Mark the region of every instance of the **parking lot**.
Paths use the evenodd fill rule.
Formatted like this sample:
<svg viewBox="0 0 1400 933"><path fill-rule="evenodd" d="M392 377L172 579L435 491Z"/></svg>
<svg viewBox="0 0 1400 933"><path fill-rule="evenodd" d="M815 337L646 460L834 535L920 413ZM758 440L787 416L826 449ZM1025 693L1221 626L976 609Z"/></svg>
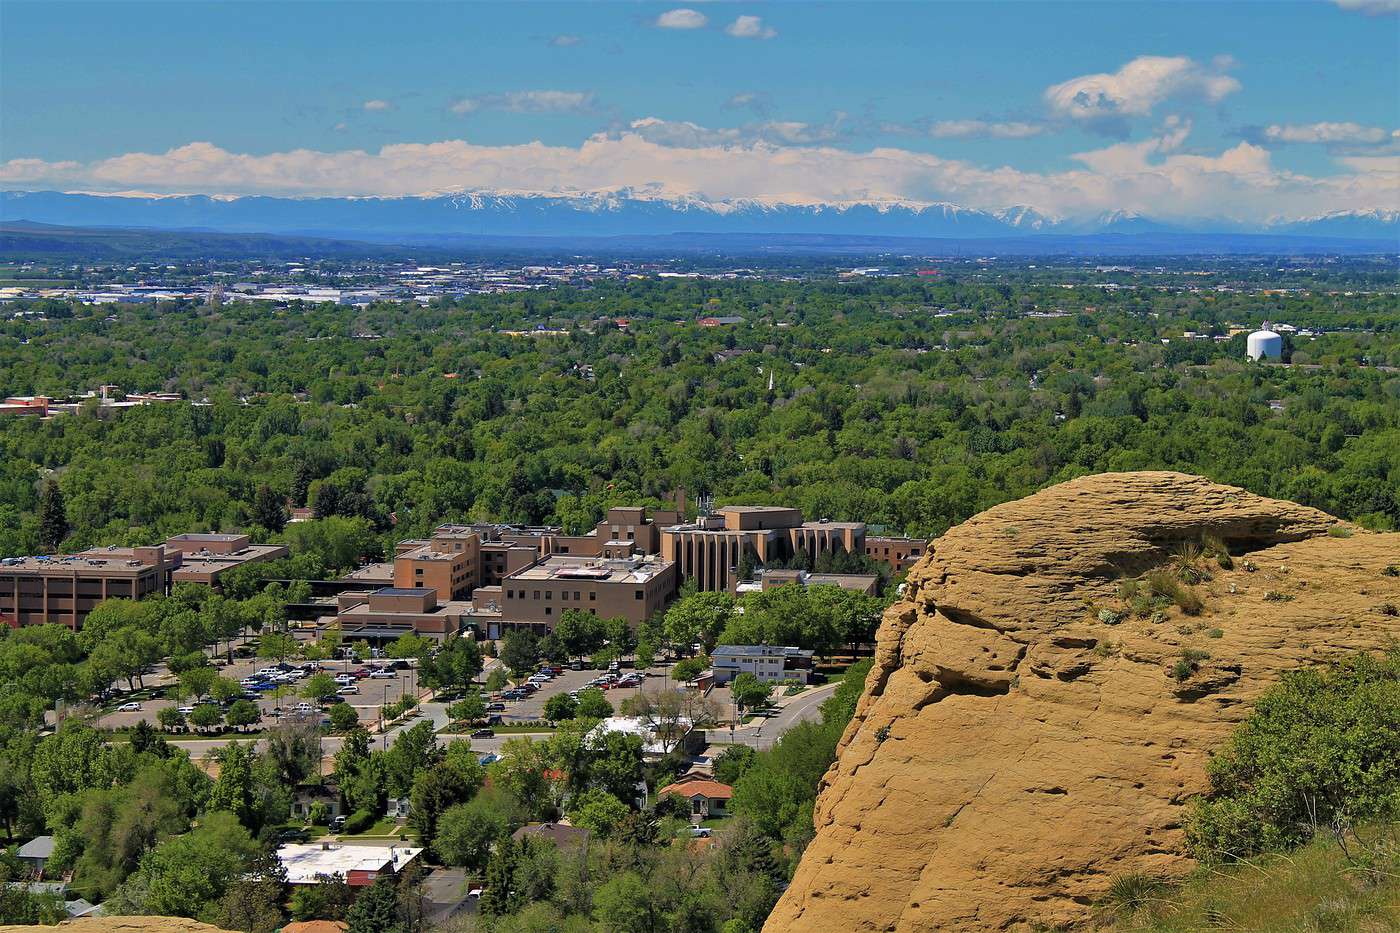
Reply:
<svg viewBox="0 0 1400 933"><path fill-rule="evenodd" d="M417 688L417 671L411 668L406 671L397 671L393 677L360 677L355 680L356 693L339 696L343 701L355 708L361 721L367 724L378 718L380 705L394 702ZM131 728L143 719L156 727L158 711L169 706L189 707L195 704L192 699L175 700L163 697L141 700L141 710L128 712L111 711L100 717L97 724L101 727L115 729ZM271 691L251 691L256 697L255 701L263 715L263 726L275 723L279 717L276 711L291 709L306 701L299 694L309 674L284 684L280 699ZM254 676L258 670L274 667L276 663L265 659L236 659L233 664L217 664L220 675L238 681ZM322 668L332 676L348 674L387 662L375 661L362 665L352 661L324 661ZM174 683L175 678L147 676L147 684Z"/></svg>
<svg viewBox="0 0 1400 933"><path fill-rule="evenodd" d="M586 689L587 683L605 673L597 670L574 671L566 668L563 672L526 699L514 701L505 701L507 709L502 715L505 722L520 721L532 721L544 718L544 707L549 698L558 694ZM666 681L668 667L656 666L644 672L643 686L650 692L656 692ZM636 695L640 687L607 689L602 693L615 710L620 710L623 700ZM632 673L631 669L623 669L622 674Z"/></svg>

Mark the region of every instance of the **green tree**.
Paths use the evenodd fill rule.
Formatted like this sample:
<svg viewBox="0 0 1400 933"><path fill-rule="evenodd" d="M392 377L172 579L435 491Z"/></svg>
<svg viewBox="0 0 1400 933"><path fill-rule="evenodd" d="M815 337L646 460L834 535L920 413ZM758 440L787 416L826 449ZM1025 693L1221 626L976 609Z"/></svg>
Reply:
<svg viewBox="0 0 1400 933"><path fill-rule="evenodd" d="M199 827L185 834L172 837L158 845L142 859L139 871L126 881L113 898L116 913L143 913L169 916L198 917L223 897L231 883L246 874L260 850L253 838L232 813L215 811L206 814Z"/></svg>
<svg viewBox="0 0 1400 933"><path fill-rule="evenodd" d="M535 669L539 661L538 639L528 631L512 630L506 634L500 659L515 677L524 677Z"/></svg>
<svg viewBox="0 0 1400 933"><path fill-rule="evenodd" d="M252 521L274 533L282 532L287 523L288 515L284 499L266 484L260 484L255 493L251 510Z"/></svg>
<svg viewBox="0 0 1400 933"><path fill-rule="evenodd" d="M602 646L606 636L603 623L598 617L581 609L570 608L564 611L552 632L559 640L570 657L580 657L592 653Z"/></svg>
<svg viewBox="0 0 1400 933"><path fill-rule="evenodd" d="M483 660L479 646L474 638L455 635L448 638L437 652L420 663L420 680L424 686L434 689L464 689L470 686L483 669Z"/></svg>
<svg viewBox="0 0 1400 933"><path fill-rule="evenodd" d="M438 821L444 812L452 806L466 802L475 795L484 782L484 771L474 758L458 759L454 761L442 761L418 773L413 782L409 824L418 835L421 846L432 848Z"/></svg>
<svg viewBox="0 0 1400 933"><path fill-rule="evenodd" d="M241 699L230 705L225 715L225 719L229 725L241 730L249 726L258 724L261 720L261 713L257 704L250 700Z"/></svg>
<svg viewBox="0 0 1400 933"><path fill-rule="evenodd" d="M157 720L161 727L167 731L175 731L184 727L186 723L186 717L176 706L161 708L157 713Z"/></svg>
<svg viewBox="0 0 1400 933"><path fill-rule="evenodd" d="M277 632L266 632L259 638L258 651L259 656L268 658L280 662L297 653L298 645L295 638L288 634Z"/></svg>
<svg viewBox="0 0 1400 933"><path fill-rule="evenodd" d="M359 723L358 715L354 707L346 703L340 703L331 707L329 714L332 730L337 733L345 733L356 728Z"/></svg>
<svg viewBox="0 0 1400 933"><path fill-rule="evenodd" d="M329 673L319 672L308 678L302 686L300 693L302 697L320 703L336 695L338 687L337 683Z"/></svg>
<svg viewBox="0 0 1400 933"><path fill-rule="evenodd" d="M347 933L408 933L401 915L398 890L393 875L386 874L381 876L358 896L346 914Z"/></svg>
<svg viewBox="0 0 1400 933"><path fill-rule="evenodd" d="M756 676L748 672L743 672L736 676L731 686L731 694L736 704L741 710L758 708L767 703L772 693L772 685L759 680Z"/></svg>
<svg viewBox="0 0 1400 933"><path fill-rule="evenodd" d="M560 693L552 696L545 702L544 713L545 718L552 722L574 718L577 714L578 703L566 693Z"/></svg>
<svg viewBox="0 0 1400 933"><path fill-rule="evenodd" d="M507 793L497 789L488 789L480 792L468 802L449 807L438 817L436 834L433 841L433 851L446 864L463 867L472 872L479 872L485 869L489 860L492 846L496 839L509 832L515 819L516 806Z"/></svg>
<svg viewBox="0 0 1400 933"><path fill-rule="evenodd" d="M665 627L668 638L681 650L688 653L694 644L701 645L701 653L707 654L712 651L720 636L734 615L736 606L735 598L724 592L695 592L679 598L667 611L665 617Z"/></svg>
<svg viewBox="0 0 1400 933"><path fill-rule="evenodd" d="M206 702L195 706L189 716L189 722L195 727L201 730L213 728L221 725L224 719L224 715L218 706Z"/></svg>
<svg viewBox="0 0 1400 933"><path fill-rule="evenodd" d="M69 535L69 525L63 493L57 481L50 480L45 483L41 493L39 505L39 540L42 546L48 549L56 549Z"/></svg>
<svg viewBox="0 0 1400 933"><path fill-rule="evenodd" d="M613 716L614 710L603 691L597 688L587 688L580 691L577 704L576 716L583 718L603 719Z"/></svg>
<svg viewBox="0 0 1400 933"><path fill-rule="evenodd" d="M252 824L254 801L254 761L256 754L251 745L232 741L214 755L219 764L219 775L211 792L208 805L210 810L224 810L230 812L245 826Z"/></svg>
<svg viewBox="0 0 1400 933"><path fill-rule="evenodd" d="M649 933L663 929L662 920L655 911L652 892L646 883L636 872L627 871L615 874L598 888L594 897L594 917L603 933Z"/></svg>
<svg viewBox="0 0 1400 933"><path fill-rule="evenodd" d="M603 839L609 838L620 825L632 812L628 806L616 797L604 790L595 788L576 795L570 803L568 813L570 821L573 825L586 829Z"/></svg>
<svg viewBox="0 0 1400 933"><path fill-rule="evenodd" d="M486 705L480 693L475 690L469 690L463 697L450 705L447 711L452 721L473 723L482 719L486 716Z"/></svg>

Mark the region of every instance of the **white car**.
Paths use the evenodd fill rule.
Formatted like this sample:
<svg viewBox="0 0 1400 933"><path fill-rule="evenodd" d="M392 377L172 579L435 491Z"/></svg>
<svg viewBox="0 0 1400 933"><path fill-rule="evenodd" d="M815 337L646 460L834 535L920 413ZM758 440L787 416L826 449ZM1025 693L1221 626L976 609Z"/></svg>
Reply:
<svg viewBox="0 0 1400 933"><path fill-rule="evenodd" d="M177 708L177 712L178 712L184 715L188 715L194 712L194 706L182 706Z"/></svg>
<svg viewBox="0 0 1400 933"><path fill-rule="evenodd" d="M139 711L143 708L139 702L127 702L117 707L117 712L135 712Z"/></svg>
<svg viewBox="0 0 1400 933"><path fill-rule="evenodd" d="M351 695L360 693L358 687L352 684L348 684L342 686L337 689L336 693L340 695Z"/></svg>
<svg viewBox="0 0 1400 933"><path fill-rule="evenodd" d="M371 671L369 676L372 678L393 678L397 675L391 670L381 668Z"/></svg>
<svg viewBox="0 0 1400 933"><path fill-rule="evenodd" d="M295 711L301 713L309 713L314 712L316 708L310 702L303 702L296 705Z"/></svg>
<svg viewBox="0 0 1400 933"><path fill-rule="evenodd" d="M355 683L356 679L353 675L347 674L341 674L334 677L335 682L342 685L350 685Z"/></svg>

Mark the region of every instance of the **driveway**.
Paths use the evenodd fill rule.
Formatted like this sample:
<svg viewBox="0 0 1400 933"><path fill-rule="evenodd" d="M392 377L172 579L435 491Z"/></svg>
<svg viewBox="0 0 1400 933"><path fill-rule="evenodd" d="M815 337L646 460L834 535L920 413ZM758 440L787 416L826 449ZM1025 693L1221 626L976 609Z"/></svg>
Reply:
<svg viewBox="0 0 1400 933"><path fill-rule="evenodd" d="M814 688L790 700L776 712L747 726L735 729L714 729L707 731L710 742L744 744L761 750L771 747L787 731L800 722L820 720L821 704L832 695L840 680Z"/></svg>

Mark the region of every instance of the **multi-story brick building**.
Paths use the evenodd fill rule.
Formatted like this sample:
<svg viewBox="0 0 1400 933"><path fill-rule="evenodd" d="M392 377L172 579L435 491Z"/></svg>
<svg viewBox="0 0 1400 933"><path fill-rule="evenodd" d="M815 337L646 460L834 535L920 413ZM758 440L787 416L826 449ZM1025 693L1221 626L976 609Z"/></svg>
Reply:
<svg viewBox="0 0 1400 933"><path fill-rule="evenodd" d="M181 564L171 571L171 583L199 583L217 587L221 575L231 568L286 557L290 551L284 545L252 544L248 535L224 533L187 533L171 537L165 542L166 554L182 554Z"/></svg>
<svg viewBox="0 0 1400 933"><path fill-rule="evenodd" d="M500 609L503 621L551 630L566 610L577 609L605 618L622 617L637 625L665 607L677 589L676 564L653 555L620 558L553 555L507 576L501 586Z"/></svg>
<svg viewBox="0 0 1400 933"><path fill-rule="evenodd" d="M677 563L680 578L695 580L702 591L728 590L731 578L746 553L757 563L765 564L789 560L801 550L812 556L839 551L858 555L865 552L865 524L860 522L804 521L800 509L766 506L726 506L693 522L661 528L661 556Z"/></svg>
<svg viewBox="0 0 1400 933"><path fill-rule="evenodd" d="M872 560L883 562L889 565L897 572L909 569L927 550L928 543L925 539L882 535L878 536L867 536L865 540L865 555Z"/></svg>
<svg viewBox="0 0 1400 933"><path fill-rule="evenodd" d="M394 587L402 589L426 588L435 591L437 600L443 602L466 598L480 582L481 550L481 536L467 526L445 525L437 529L428 541L409 541L400 543L394 561Z"/></svg>
<svg viewBox="0 0 1400 933"><path fill-rule="evenodd" d="M0 561L0 612L16 626L55 623L65 625L76 631L96 605L108 598L138 599L167 591L169 574L180 566L181 554L167 555L163 546L97 549L69 556L9 558Z"/></svg>

